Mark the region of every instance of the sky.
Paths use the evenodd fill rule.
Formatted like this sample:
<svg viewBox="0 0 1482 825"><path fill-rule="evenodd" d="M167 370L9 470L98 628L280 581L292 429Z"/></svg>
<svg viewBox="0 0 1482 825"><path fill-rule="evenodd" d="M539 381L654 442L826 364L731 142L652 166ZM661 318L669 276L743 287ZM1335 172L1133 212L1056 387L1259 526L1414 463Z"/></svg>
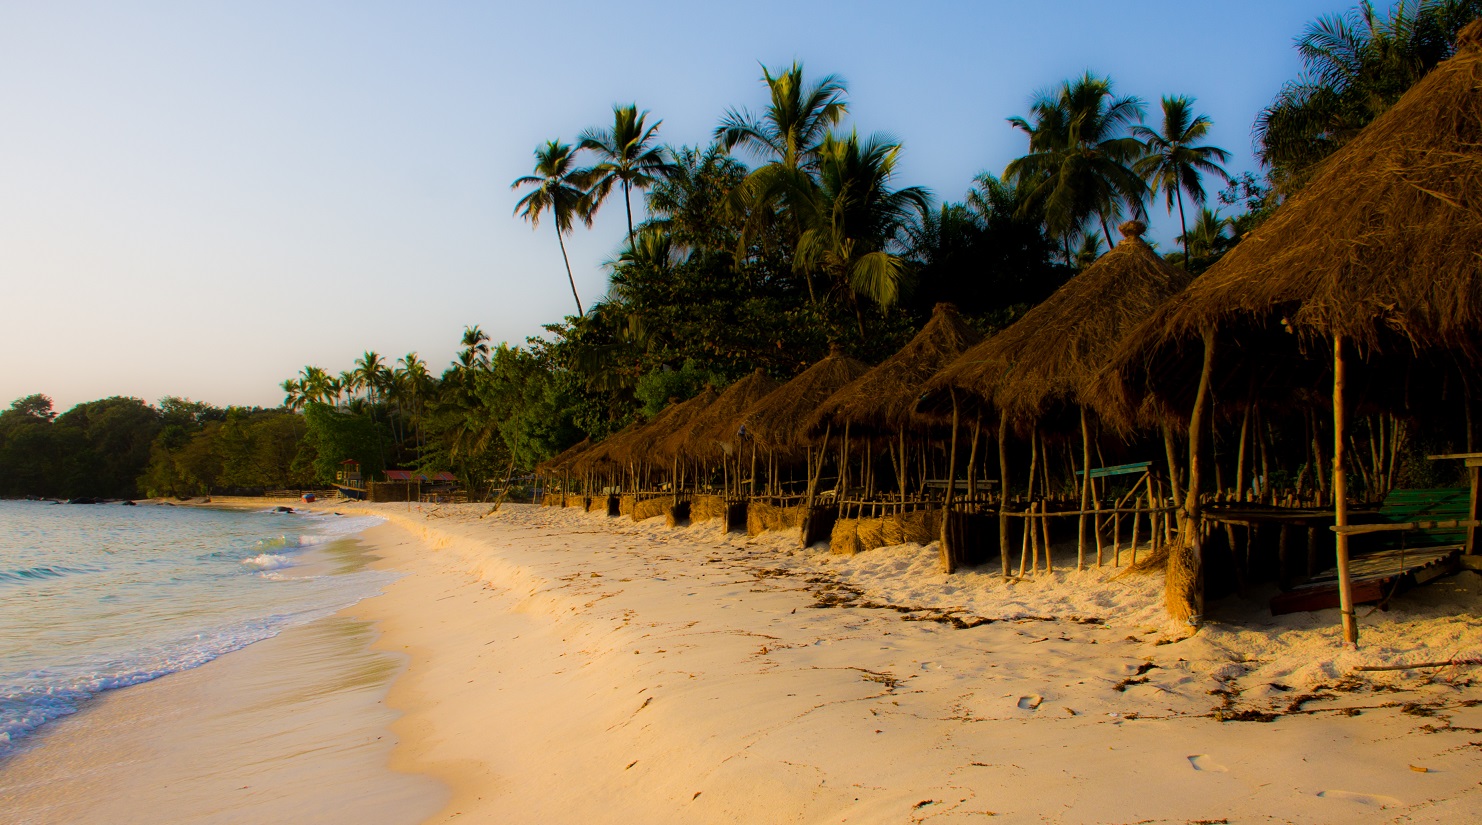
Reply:
<svg viewBox="0 0 1482 825"><path fill-rule="evenodd" d="M688 2L193 2L18 0L0 7L0 403L42 391L61 409L99 397L180 395L221 405L278 405L281 382L311 363L338 373L368 348L392 360L414 351L439 370L452 358L464 326L478 324L496 340L518 344L574 310L553 226L516 219L511 181L531 171L535 146L610 123L614 103L635 103L662 121L660 137L670 144L703 144L727 108L763 106L762 68L802 61L810 78L835 73L849 85L849 128L889 134L903 143L898 184L927 186L939 199L960 200L976 173L1000 171L1027 146L1005 118L1025 114L1032 94L1088 70L1111 77L1118 93L1142 97L1154 127L1162 95L1190 95L1215 123L1208 142L1232 151L1231 173L1254 169L1249 129L1257 113L1300 68L1292 42L1309 20L1348 9L1347 0L1080 2ZM606 290L605 268L626 232L621 203L613 200L590 231L579 227L567 241L578 290L588 306ZM1171 247L1178 221L1154 206L1150 236Z"/></svg>

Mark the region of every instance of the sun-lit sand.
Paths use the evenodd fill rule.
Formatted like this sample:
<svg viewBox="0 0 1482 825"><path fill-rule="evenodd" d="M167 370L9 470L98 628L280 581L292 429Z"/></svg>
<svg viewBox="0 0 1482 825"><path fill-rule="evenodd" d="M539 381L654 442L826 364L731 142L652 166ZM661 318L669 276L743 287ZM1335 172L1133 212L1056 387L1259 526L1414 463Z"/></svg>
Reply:
<svg viewBox="0 0 1482 825"><path fill-rule="evenodd" d="M1356 664L1477 656L1482 650L1478 576L1469 572L1426 590L1417 601L1365 618L1366 645L1358 653L1340 649L1332 611L1276 621L1261 617L1259 601L1215 605L1215 623L1189 639L1162 622L1158 575L1088 570L1007 585L990 572L945 577L935 573L935 549L909 545L846 558L794 548L793 536L721 537L712 524L676 529L566 510L510 505L480 520L488 505L450 507L379 505L401 538L377 540L390 565L412 572L359 611L382 624L384 646L410 655L411 667L393 686L389 702L400 711L396 768L429 771L453 787L452 801L433 821L584 822L889 822L975 820L990 812L1014 821L1089 822L1172 821L1457 822L1481 812L1481 695L1468 668L1355 675Z"/></svg>
<svg viewBox="0 0 1482 825"><path fill-rule="evenodd" d="M1260 593L1211 605L1212 622L1193 636L1162 618L1160 575L1109 568L1078 573L1058 562L1054 575L1005 584L992 568L947 577L936 572L936 547L911 545L843 557L797 547L793 535L722 536L712 523L677 529L567 510L508 504L484 519L489 505L354 505L338 502L323 508L375 512L389 521L361 536L381 564L405 573L381 596L193 671L120 692L56 730L36 753L43 766L17 799L66 804L74 793L93 806L51 810L106 814L106 822L281 821L279 809L313 822L952 822L999 816L1009 822L1463 822L1482 813L1482 692L1470 667L1358 674L1355 666L1482 656L1482 578L1468 572L1418 592L1389 612L1364 616L1364 648L1342 650L1333 611L1270 619ZM127 764L71 773L119 748ZM278 797L309 800L314 807L272 807ZM0 775L0 786L28 766L19 760ZM342 652L321 657L312 651L331 642Z"/></svg>

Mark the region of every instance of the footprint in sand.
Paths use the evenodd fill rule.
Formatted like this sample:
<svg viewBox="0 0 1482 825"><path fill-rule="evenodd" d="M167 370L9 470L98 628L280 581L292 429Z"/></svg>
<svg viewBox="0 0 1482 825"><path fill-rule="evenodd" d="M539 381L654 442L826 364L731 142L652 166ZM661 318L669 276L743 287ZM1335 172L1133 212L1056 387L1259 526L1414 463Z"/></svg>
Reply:
<svg viewBox="0 0 1482 825"><path fill-rule="evenodd" d="M1022 710L1034 710L1038 708L1043 700L1042 696L1035 694L1020 697L1017 703L1017 707Z"/></svg>
<svg viewBox="0 0 1482 825"><path fill-rule="evenodd" d="M1208 755L1201 754L1188 756L1187 758L1192 768L1197 771L1206 772L1228 772L1228 769L1224 766L1214 762Z"/></svg>
<svg viewBox="0 0 1482 825"><path fill-rule="evenodd" d="M1328 799L1338 799L1375 807L1382 809L1404 805L1399 799L1388 796L1347 791L1343 790L1326 790L1316 793L1318 797Z"/></svg>

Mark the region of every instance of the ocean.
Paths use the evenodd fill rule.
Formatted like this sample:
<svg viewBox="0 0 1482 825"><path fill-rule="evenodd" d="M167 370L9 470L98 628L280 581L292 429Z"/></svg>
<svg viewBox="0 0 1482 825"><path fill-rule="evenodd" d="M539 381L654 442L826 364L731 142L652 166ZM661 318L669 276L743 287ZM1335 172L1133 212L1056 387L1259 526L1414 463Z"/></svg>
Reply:
<svg viewBox="0 0 1482 825"><path fill-rule="evenodd" d="M0 759L37 741L35 734L50 722L77 711L101 691L130 686L199 665L299 624L321 618L378 592L394 574L370 570L347 537L382 521L373 517L215 509L153 505L56 505L43 502L0 501Z"/></svg>

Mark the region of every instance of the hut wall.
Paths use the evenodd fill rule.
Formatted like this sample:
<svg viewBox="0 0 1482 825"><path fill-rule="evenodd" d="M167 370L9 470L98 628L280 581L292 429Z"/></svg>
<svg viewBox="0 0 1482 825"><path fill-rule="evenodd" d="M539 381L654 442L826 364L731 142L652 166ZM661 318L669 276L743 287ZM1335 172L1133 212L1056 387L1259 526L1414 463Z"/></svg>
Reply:
<svg viewBox="0 0 1482 825"><path fill-rule="evenodd" d="M609 496L595 496L588 499L587 512L599 512L603 513L608 512L609 507L608 500Z"/></svg>
<svg viewBox="0 0 1482 825"><path fill-rule="evenodd" d="M541 506L546 507L565 507L565 495L558 493L545 493L542 498Z"/></svg>
<svg viewBox="0 0 1482 825"><path fill-rule="evenodd" d="M637 502L635 494L622 494L618 496L618 506L617 515L622 516L632 516Z"/></svg>
<svg viewBox="0 0 1482 825"><path fill-rule="evenodd" d="M838 519L833 526L830 538L830 549L833 554L851 555L873 549L911 543L924 545L936 540L940 536L941 510L920 510L877 518L867 518Z"/></svg>
<svg viewBox="0 0 1482 825"><path fill-rule="evenodd" d="M652 498L636 502L632 505L631 514L634 521L641 521L663 515L672 505L672 499L664 495L664 497Z"/></svg>
<svg viewBox="0 0 1482 825"><path fill-rule="evenodd" d="M579 508L590 511L592 507L593 498L587 496L569 495L565 497L564 506Z"/></svg>
<svg viewBox="0 0 1482 825"><path fill-rule="evenodd" d="M747 509L747 535L756 536L768 531L799 529L802 525L805 509L801 506L780 507L759 501L752 501Z"/></svg>
<svg viewBox="0 0 1482 825"><path fill-rule="evenodd" d="M401 502L410 501L418 497L415 483L407 482L368 482L367 487L367 500L373 502Z"/></svg>
<svg viewBox="0 0 1482 825"><path fill-rule="evenodd" d="M691 500L689 519L693 524L725 517L726 512L726 503L723 497L716 495L698 495Z"/></svg>

